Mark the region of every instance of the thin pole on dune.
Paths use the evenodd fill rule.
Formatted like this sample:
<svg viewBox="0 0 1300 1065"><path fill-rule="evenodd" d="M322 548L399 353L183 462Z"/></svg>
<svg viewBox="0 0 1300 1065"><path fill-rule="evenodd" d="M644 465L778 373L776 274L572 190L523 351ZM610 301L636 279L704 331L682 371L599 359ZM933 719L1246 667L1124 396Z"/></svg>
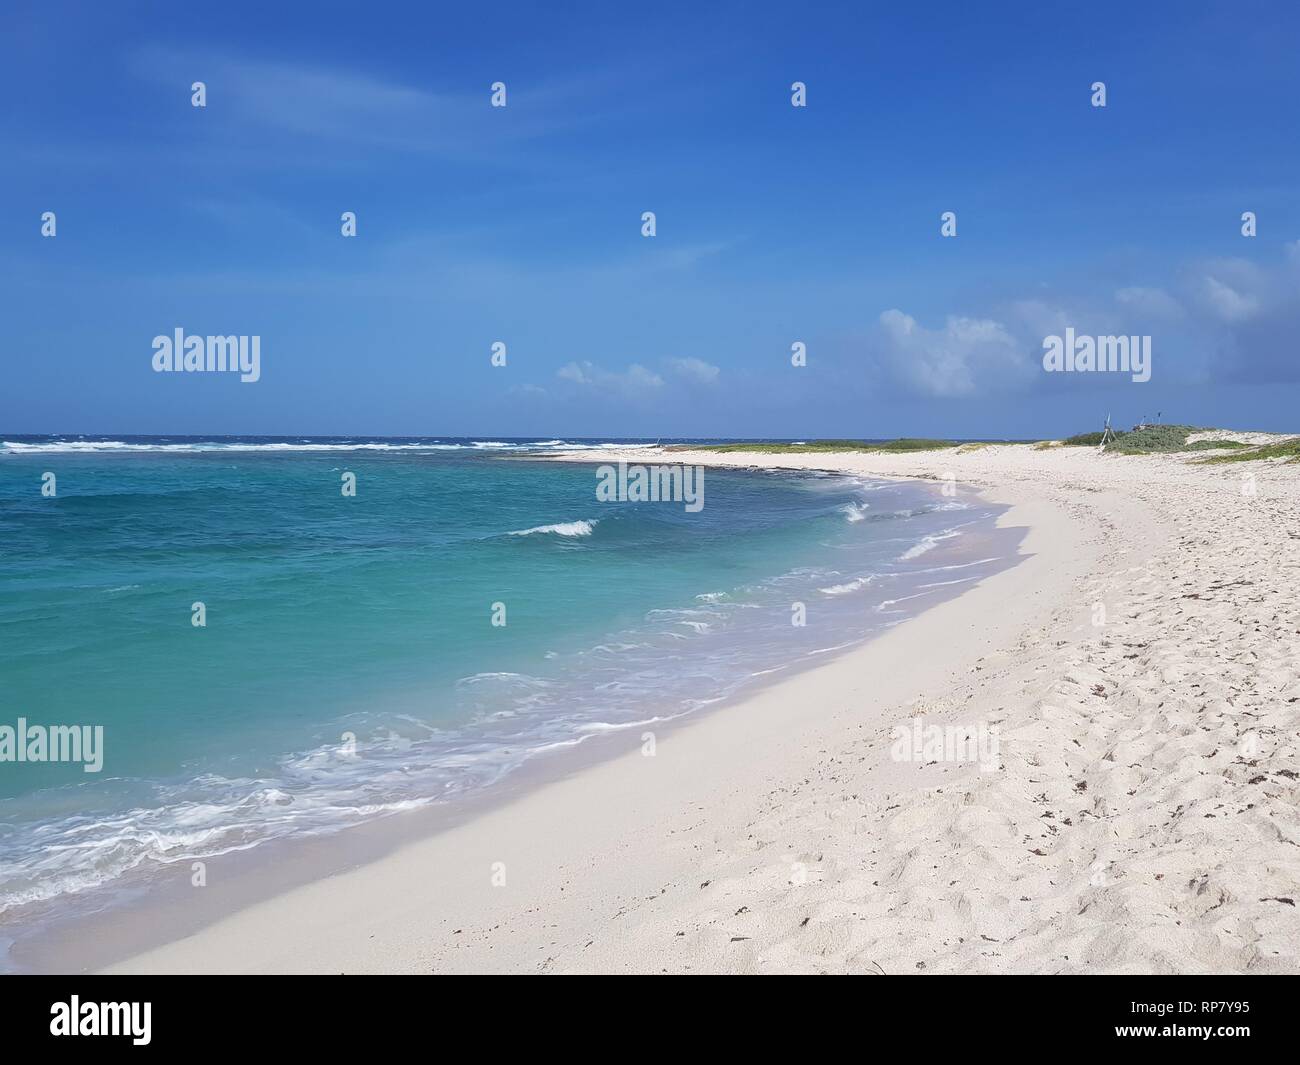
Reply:
<svg viewBox="0 0 1300 1065"><path fill-rule="evenodd" d="M1105 421L1102 436L1098 451L1100 453L1104 452L1108 442L1112 442L1116 439L1111 426L1111 416L1108 412Z"/></svg>

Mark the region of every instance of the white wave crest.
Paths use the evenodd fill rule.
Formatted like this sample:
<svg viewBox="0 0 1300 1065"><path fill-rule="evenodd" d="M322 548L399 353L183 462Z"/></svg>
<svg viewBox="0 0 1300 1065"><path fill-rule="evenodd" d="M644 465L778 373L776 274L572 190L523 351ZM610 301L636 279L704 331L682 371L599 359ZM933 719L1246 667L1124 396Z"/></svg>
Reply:
<svg viewBox="0 0 1300 1065"><path fill-rule="evenodd" d="M956 537L961 534L956 531L949 531L941 534L928 535L899 556L899 560L908 560L913 559L933 549L942 541Z"/></svg>
<svg viewBox="0 0 1300 1065"><path fill-rule="evenodd" d="M822 594L834 596L850 594L866 587L871 583L875 576L873 573L847 582L819 589Z"/></svg>
<svg viewBox="0 0 1300 1065"><path fill-rule="evenodd" d="M598 520L581 520L570 522L558 523L535 527L524 530L511 531L508 535L515 536L526 536L538 534L553 534L566 537L585 537L591 535Z"/></svg>

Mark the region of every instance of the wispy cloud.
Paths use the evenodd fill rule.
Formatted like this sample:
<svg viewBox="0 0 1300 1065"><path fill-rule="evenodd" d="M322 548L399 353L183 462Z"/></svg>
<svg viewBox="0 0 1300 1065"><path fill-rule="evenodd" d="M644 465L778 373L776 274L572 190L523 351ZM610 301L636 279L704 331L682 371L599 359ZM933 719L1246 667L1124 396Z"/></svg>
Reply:
<svg viewBox="0 0 1300 1065"><path fill-rule="evenodd" d="M516 87L505 108L490 107L490 82L485 81L479 90L442 91L383 78L362 70L201 52L188 53L152 48L141 49L136 58L137 73L151 81L183 86L202 80L207 87L206 117L210 122L282 139L278 148L298 143L361 147L407 153L471 157L502 147L527 142L593 120L593 109L569 106L583 98L602 98L592 88L592 78Z"/></svg>
<svg viewBox="0 0 1300 1065"><path fill-rule="evenodd" d="M718 379L721 371L719 367L693 357L673 358L667 360L667 365L678 375L700 384L714 384Z"/></svg>
<svg viewBox="0 0 1300 1065"><path fill-rule="evenodd" d="M1207 276L1202 279L1202 292L1205 304L1217 315L1226 321L1232 322L1244 320L1252 316L1259 308L1258 300L1254 297L1237 291L1229 285L1211 276Z"/></svg>
<svg viewBox="0 0 1300 1065"><path fill-rule="evenodd" d="M1182 319L1186 313L1180 302L1163 289L1137 286L1123 287L1115 292L1115 298L1119 304L1136 312L1157 319Z"/></svg>
<svg viewBox="0 0 1300 1065"><path fill-rule="evenodd" d="M631 364L626 370L619 372L606 370L588 361L574 361L563 366L556 372L558 378L581 387L628 397L642 396L649 392L653 392L663 387L664 382L662 377L638 363Z"/></svg>

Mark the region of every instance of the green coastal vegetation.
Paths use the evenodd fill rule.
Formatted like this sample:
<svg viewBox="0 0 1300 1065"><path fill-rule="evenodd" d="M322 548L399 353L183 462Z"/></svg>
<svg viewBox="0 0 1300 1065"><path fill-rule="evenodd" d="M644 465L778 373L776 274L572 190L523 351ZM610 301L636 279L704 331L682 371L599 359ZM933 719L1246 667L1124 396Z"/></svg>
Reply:
<svg viewBox="0 0 1300 1065"><path fill-rule="evenodd" d="M1106 451L1113 454L1132 455L1196 452L1213 452L1199 462L1218 463L1273 459L1300 462L1300 436L1270 444L1255 445L1231 438L1188 442L1189 436L1214 430L1189 425L1162 424L1141 426L1130 430L1112 430ZM794 454L809 453L909 453L959 449L969 451L1012 441L958 441L927 438L899 438L891 441L873 441L844 439L779 442L768 441L701 445L674 445L666 449L670 451L702 450L719 453ZM1077 434L1060 440L1040 441L1033 444L1039 450L1061 447L1099 447L1104 434L1098 431Z"/></svg>
<svg viewBox="0 0 1300 1065"><path fill-rule="evenodd" d="M1219 440L1199 440L1186 445L1182 450L1189 451L1214 450L1245 449L1251 446L1241 441L1229 439L1221 439Z"/></svg>
<svg viewBox="0 0 1300 1065"><path fill-rule="evenodd" d="M1200 461L1208 464L1268 459L1282 459L1292 462L1300 462L1300 436L1276 443L1251 447L1243 445L1244 450L1238 450L1228 454L1211 456Z"/></svg>
<svg viewBox="0 0 1300 1065"><path fill-rule="evenodd" d="M1117 439L1113 449L1125 454L1145 454L1178 452L1186 448L1188 436L1198 431L1197 427L1186 425L1151 425L1125 433Z"/></svg>
<svg viewBox="0 0 1300 1065"><path fill-rule="evenodd" d="M1229 452L1211 455L1200 461L1207 463L1237 462L1277 458L1295 460L1300 459L1300 437L1273 444L1255 445L1233 439L1200 440L1188 443L1188 438L1195 434L1215 430L1187 425L1149 425L1129 431L1113 431L1113 441L1108 446L1108 451L1121 454L1144 454L1198 452ZM1067 446L1099 446L1102 435L1099 431L1068 438L1061 442Z"/></svg>
<svg viewBox="0 0 1300 1065"><path fill-rule="evenodd" d="M1189 445L1187 441L1190 435L1207 430L1187 425L1162 425L1145 426L1131 430L1112 430L1111 441L1107 450L1128 454L1144 454L1177 452L1189 450L1203 450L1248 446L1238 441L1199 441ZM1102 432L1090 432L1069 437L1062 441L1063 446L1099 446L1102 439Z"/></svg>
<svg viewBox="0 0 1300 1065"><path fill-rule="evenodd" d="M687 445L673 447L667 450L702 450L720 453L738 452L768 454L835 452L910 452L940 450L958 447L962 442L915 438L900 438L892 441L876 442L856 440L816 440L794 443L761 442L702 445L698 447Z"/></svg>

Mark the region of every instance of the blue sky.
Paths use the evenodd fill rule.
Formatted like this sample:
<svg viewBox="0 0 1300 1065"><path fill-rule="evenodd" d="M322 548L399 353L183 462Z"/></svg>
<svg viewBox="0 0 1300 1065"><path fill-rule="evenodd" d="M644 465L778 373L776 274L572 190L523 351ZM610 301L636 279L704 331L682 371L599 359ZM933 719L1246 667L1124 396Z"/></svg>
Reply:
<svg viewBox="0 0 1300 1065"><path fill-rule="evenodd" d="M1162 412L1166 421L1300 431L1300 69L1295 5L1215 4L581 4L74 4L20 0L3 14L0 210L0 433L331 433L496 436L1054 436ZM262 380L151 371L152 339L180 327L193 334L259 334ZM1042 339L1069 326L1079 333L1151 335L1152 378L1043 372ZM358 237L340 236L341 212L357 212ZM492 82L506 82L508 107L490 107ZM790 106L793 81L807 83L808 107ZM942 212L957 213L957 237L940 237ZM1241 236L1241 212L1257 213L1258 236ZM207 108L190 106L193 81L206 82ZM43 211L57 213L57 237L40 236ZM656 212L657 236L641 237L641 212ZM1107 107L1091 107L1091 84L1106 82ZM790 366L792 342L807 344L808 365ZM490 346L505 341L507 366L490 366Z"/></svg>

